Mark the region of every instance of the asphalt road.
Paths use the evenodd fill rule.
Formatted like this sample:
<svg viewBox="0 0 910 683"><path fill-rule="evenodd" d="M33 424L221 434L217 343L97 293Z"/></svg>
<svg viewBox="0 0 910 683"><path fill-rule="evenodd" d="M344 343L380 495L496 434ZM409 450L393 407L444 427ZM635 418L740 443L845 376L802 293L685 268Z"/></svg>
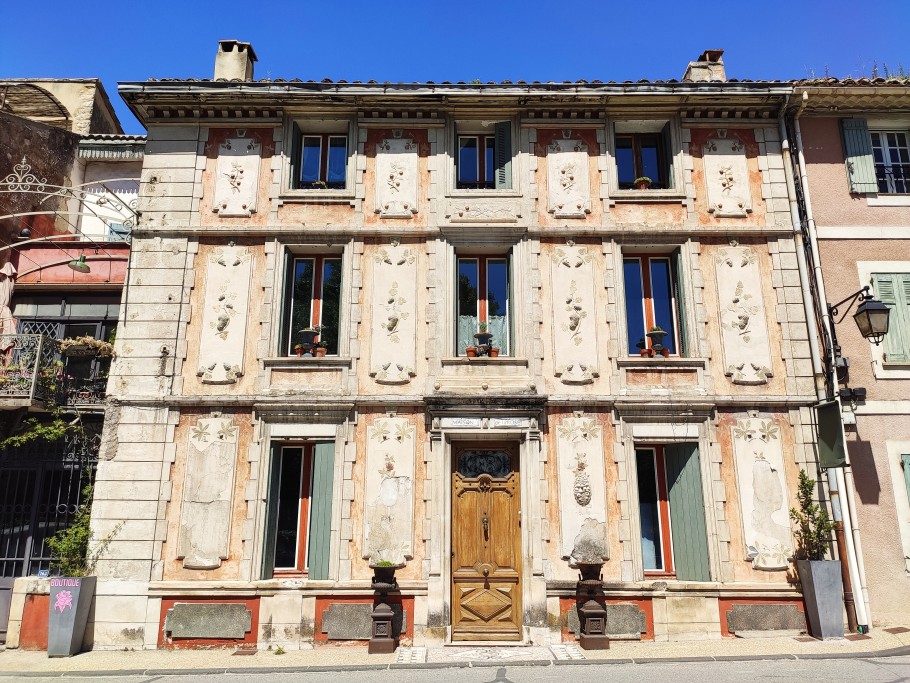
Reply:
<svg viewBox="0 0 910 683"><path fill-rule="evenodd" d="M588 661L582 664L519 666L511 666L494 663L490 666L475 665L470 668L422 668L389 670L384 668L362 671L295 673L257 672L210 675L153 675L131 676L102 675L81 676L76 673L50 676L29 675L28 682L55 682L82 683L212 683L223 680L232 683L309 683L325 681L336 683L388 683L391 679L398 683L558 683L565 681L573 683L683 683L689 681L704 683L776 681L795 681L801 683L816 681L846 681L868 683L886 683L910 680L910 656L866 659L729 661L725 662L670 662L631 664L599 664Z"/></svg>

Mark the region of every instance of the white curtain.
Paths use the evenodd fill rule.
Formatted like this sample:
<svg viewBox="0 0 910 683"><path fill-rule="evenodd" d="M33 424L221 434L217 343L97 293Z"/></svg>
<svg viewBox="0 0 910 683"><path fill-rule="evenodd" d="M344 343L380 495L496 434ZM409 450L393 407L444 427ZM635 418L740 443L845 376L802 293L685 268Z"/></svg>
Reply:
<svg viewBox="0 0 910 683"><path fill-rule="evenodd" d="M463 315L458 316L457 343L457 354L460 356L466 353L465 349L469 346L474 346L476 342L474 335L478 330L478 320L477 316Z"/></svg>

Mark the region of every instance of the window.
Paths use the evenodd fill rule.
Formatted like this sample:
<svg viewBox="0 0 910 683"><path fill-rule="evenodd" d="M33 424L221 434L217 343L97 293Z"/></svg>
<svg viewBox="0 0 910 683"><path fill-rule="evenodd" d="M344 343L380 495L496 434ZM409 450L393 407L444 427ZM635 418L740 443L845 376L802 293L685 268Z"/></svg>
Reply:
<svg viewBox="0 0 910 683"><path fill-rule="evenodd" d="M616 122L614 141L618 189L623 190L636 189L635 180L641 177L651 178L650 190L664 190L673 188L672 157L672 147L669 122L644 121L640 122Z"/></svg>
<svg viewBox="0 0 910 683"><path fill-rule="evenodd" d="M511 122L488 123L477 121L457 124L456 147L456 189L512 189L511 160L512 156L511 133Z"/></svg>
<svg viewBox="0 0 910 683"><path fill-rule="evenodd" d="M671 444L673 445L638 446L635 451L638 482L642 564L645 575L675 576L679 580L710 581L704 506L698 452L696 444Z"/></svg>
<svg viewBox="0 0 910 683"><path fill-rule="evenodd" d="M320 325L321 329L317 342L326 344L328 355L337 355L339 351L339 337L341 282L341 256L306 256L292 259L289 276L290 302L288 324L284 346L287 355L294 355L294 345L302 341L300 331Z"/></svg>
<svg viewBox="0 0 910 683"><path fill-rule="evenodd" d="M458 356L466 355L466 347L475 345L474 334L478 332L480 324L485 323L487 331L492 334L492 345L500 348L500 355L509 355L511 331L510 308L510 278L509 261L507 257L470 256L458 258L457 287L458 298L457 307L457 335L456 352Z"/></svg>
<svg viewBox="0 0 910 683"><path fill-rule="evenodd" d="M263 573L267 579L275 573L307 574L311 579L328 579L332 497L334 470L334 442L319 442L292 446L277 446L273 448L268 503L266 541L264 546Z"/></svg>
<svg viewBox="0 0 910 683"><path fill-rule="evenodd" d="M907 133L902 131L870 131L877 186L880 193L910 193L910 150Z"/></svg>
<svg viewBox="0 0 910 683"><path fill-rule="evenodd" d="M659 327L668 334L659 342L672 355L684 355L679 289L678 268L679 252L674 255L625 255L624 260L624 273L627 331L627 346L629 355L640 355L641 351L654 348L655 339L646 335L655 327Z"/></svg>
<svg viewBox="0 0 910 683"><path fill-rule="evenodd" d="M879 299L890 308L889 329L883 340L883 360L885 364L897 364L906 365L910 364L910 273L872 273L874 290Z"/></svg>
<svg viewBox="0 0 910 683"><path fill-rule="evenodd" d="M876 121L876 129L870 130L866 118L841 118L841 129L844 147L847 174L851 193L862 194L910 194L910 131L896 127L890 128L887 121Z"/></svg>
<svg viewBox="0 0 910 683"><path fill-rule="evenodd" d="M290 134L290 170L289 185L290 189L333 191L349 189L348 167L352 145L350 133L351 123L346 120L308 120L292 123Z"/></svg>

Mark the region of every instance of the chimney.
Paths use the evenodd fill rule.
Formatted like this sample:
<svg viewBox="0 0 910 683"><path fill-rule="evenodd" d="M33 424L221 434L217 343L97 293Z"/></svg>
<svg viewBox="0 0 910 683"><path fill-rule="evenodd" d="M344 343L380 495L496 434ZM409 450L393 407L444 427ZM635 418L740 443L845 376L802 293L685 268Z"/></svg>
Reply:
<svg viewBox="0 0 910 683"><path fill-rule="evenodd" d="M214 80L241 81L253 81L254 63L258 60L251 43L242 42L235 40L220 40L219 46L215 61Z"/></svg>
<svg viewBox="0 0 910 683"><path fill-rule="evenodd" d="M700 55L697 61L689 63L682 79L683 82L726 82L726 76L722 56L725 50L721 49L714 50L706 50Z"/></svg>

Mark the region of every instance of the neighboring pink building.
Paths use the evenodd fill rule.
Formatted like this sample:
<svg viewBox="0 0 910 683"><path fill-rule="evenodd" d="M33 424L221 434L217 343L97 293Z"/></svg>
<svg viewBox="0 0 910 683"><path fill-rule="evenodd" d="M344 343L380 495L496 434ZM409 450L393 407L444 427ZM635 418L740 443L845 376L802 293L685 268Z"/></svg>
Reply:
<svg viewBox="0 0 910 683"><path fill-rule="evenodd" d="M853 472L855 497L858 526L861 532L866 594L872 625L902 623L910 606L910 365L910 133L910 82L906 79L825 80L797 84L792 102L799 105L797 119L808 182L808 207L802 202L804 225L817 236L825 298L833 305L867 285L874 296L891 307L890 329L881 346L866 342L852 321L836 322L855 313L844 304L835 320L836 337L850 366L839 374L848 452ZM856 388L866 389L865 401Z"/></svg>

